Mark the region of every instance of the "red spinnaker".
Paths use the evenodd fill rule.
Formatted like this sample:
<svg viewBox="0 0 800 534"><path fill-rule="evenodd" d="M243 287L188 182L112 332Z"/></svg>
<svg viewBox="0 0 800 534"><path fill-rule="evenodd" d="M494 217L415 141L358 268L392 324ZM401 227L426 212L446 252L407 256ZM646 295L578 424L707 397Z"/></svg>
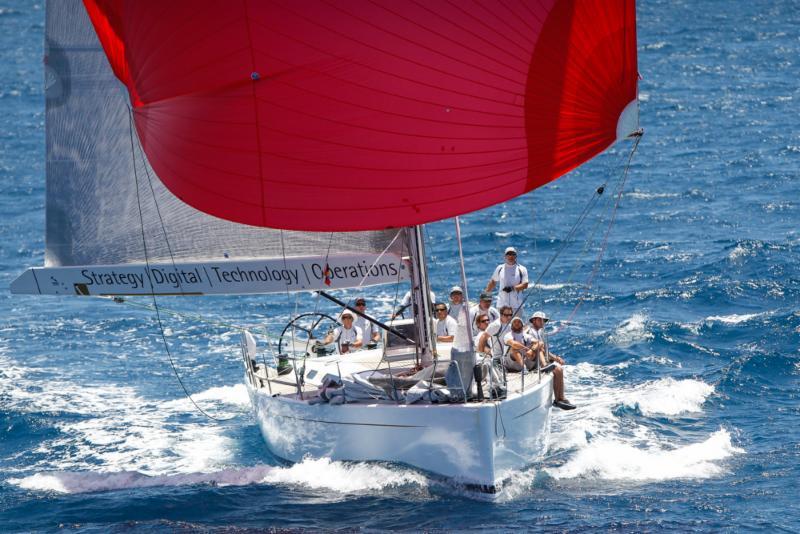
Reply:
<svg viewBox="0 0 800 534"><path fill-rule="evenodd" d="M618 118L638 94L634 0L449 1L333 0L83 0L113 70L129 90L136 130L150 163L164 184L184 202L211 215L245 224L297 230L348 231L407 226L463 214L513 198L561 176L601 152L616 140Z"/></svg>

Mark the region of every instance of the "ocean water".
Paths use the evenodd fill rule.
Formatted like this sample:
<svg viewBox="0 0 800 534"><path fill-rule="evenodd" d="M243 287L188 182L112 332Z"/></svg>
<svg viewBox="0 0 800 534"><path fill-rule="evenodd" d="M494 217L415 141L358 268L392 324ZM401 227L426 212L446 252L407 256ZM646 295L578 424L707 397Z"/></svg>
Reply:
<svg viewBox="0 0 800 534"><path fill-rule="evenodd" d="M316 305L311 297L162 298L159 305L212 320L213 325L188 316L164 316L167 337L178 371L197 403L217 419L202 416L185 397L170 367L152 311L95 299L10 296L7 285L27 266L42 264L44 223L43 7L30 1L0 2L0 414L0 531L136 532L226 528L464 530L652 531L661 530L800 530L797 484L800 479L800 218L800 105L800 9L793 1L643 1L638 5L643 138L632 163L608 241L603 240L630 146L621 145L547 188L461 219L469 282L474 293L484 284L506 245L514 245L535 279L558 250L560 254L531 295L529 309L544 308L558 330L550 340L565 357L568 395L580 408L554 414L551 449L546 457L514 475L495 499L469 493L427 474L401 466L309 460L284 466L269 454L255 425L242 381L237 335L226 324L243 325L276 334L294 310ZM432 285L440 295L457 282L453 221L444 221L427 227ZM396 294L393 287L366 290L372 312L385 316ZM565 237L597 186L608 190L572 239Z"/></svg>

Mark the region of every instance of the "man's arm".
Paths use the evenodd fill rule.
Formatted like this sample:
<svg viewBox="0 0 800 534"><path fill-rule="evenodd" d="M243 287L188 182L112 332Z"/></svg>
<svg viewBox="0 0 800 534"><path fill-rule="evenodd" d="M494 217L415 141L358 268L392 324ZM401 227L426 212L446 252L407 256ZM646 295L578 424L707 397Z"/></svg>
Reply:
<svg viewBox="0 0 800 534"><path fill-rule="evenodd" d="M477 350L481 353L487 353L487 343L490 336L488 332L484 331L479 337Z"/></svg>
<svg viewBox="0 0 800 534"><path fill-rule="evenodd" d="M487 293L491 293L494 288L495 288L496 284L494 279L492 277L485 288L485 292Z"/></svg>
<svg viewBox="0 0 800 534"><path fill-rule="evenodd" d="M323 340L321 344L326 345L330 343L334 340L335 332L336 334L336 329L332 330L334 331L329 332Z"/></svg>
<svg viewBox="0 0 800 534"><path fill-rule="evenodd" d="M353 328L356 334L356 338L354 342L350 343L352 347L357 349L362 347L363 343L363 330L359 327L354 325Z"/></svg>
<svg viewBox="0 0 800 534"><path fill-rule="evenodd" d="M514 286L514 289L519 292L524 290L528 288L528 280L527 269L520 265L520 283Z"/></svg>

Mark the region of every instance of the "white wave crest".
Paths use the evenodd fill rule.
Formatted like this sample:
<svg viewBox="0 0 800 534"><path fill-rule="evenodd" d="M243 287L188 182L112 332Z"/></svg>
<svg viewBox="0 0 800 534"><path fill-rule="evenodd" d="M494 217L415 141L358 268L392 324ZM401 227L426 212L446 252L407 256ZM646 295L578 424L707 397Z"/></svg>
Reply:
<svg viewBox="0 0 800 534"><path fill-rule="evenodd" d="M642 313L636 313L618 326L609 338L610 342L618 346L627 346L638 342L653 339L653 334L648 330L647 321L647 316Z"/></svg>
<svg viewBox="0 0 800 534"><path fill-rule="evenodd" d="M714 387L703 382L691 379L677 381L672 378L666 378L638 386L626 396L623 402L626 406L638 407L642 414L647 416L658 415L678 415L683 413L698 412L702 411L702 405L714 391Z"/></svg>
<svg viewBox="0 0 800 534"><path fill-rule="evenodd" d="M560 467L546 470L549 475L556 479L591 478L613 480L648 481L679 479L702 479L715 476L723 472L723 467L716 462L745 451L732 445L729 431L721 429L702 442L669 449L660 447L647 448L643 449L613 438L604 438L595 440Z"/></svg>
<svg viewBox="0 0 800 534"><path fill-rule="evenodd" d="M335 462L328 459L307 459L302 462L288 467L261 465L246 468L222 470L208 473L191 473L151 476L133 471L100 473L88 472L60 472L38 473L22 478L9 479L8 482L28 490L64 493L82 493L111 491L135 488L185 486L202 484L220 486L238 486L254 484L295 485L315 489L324 489L343 494L382 490L392 487L410 486L427 487L427 479L417 472L402 468L392 469L376 464Z"/></svg>
<svg viewBox="0 0 800 534"><path fill-rule="evenodd" d="M625 197L629 198L647 200L665 198L675 198L681 196L676 193L652 193L636 191L625 193Z"/></svg>
<svg viewBox="0 0 800 534"><path fill-rule="evenodd" d="M757 313L753 314L733 314L721 316L710 316L705 319L706 323L711 323L718 322L726 324L737 324L748 321L757 317L763 315L763 313Z"/></svg>

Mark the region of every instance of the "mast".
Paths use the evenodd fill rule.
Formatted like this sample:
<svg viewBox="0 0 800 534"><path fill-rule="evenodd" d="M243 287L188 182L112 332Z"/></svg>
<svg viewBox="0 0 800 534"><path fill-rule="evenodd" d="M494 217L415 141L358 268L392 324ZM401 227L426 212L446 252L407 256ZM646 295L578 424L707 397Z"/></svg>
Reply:
<svg viewBox="0 0 800 534"><path fill-rule="evenodd" d="M424 225L417 225L410 228L408 233L411 270L411 294L417 344L417 355L423 367L432 364L435 347L430 314L432 307L430 300L430 288L427 271L423 232Z"/></svg>

